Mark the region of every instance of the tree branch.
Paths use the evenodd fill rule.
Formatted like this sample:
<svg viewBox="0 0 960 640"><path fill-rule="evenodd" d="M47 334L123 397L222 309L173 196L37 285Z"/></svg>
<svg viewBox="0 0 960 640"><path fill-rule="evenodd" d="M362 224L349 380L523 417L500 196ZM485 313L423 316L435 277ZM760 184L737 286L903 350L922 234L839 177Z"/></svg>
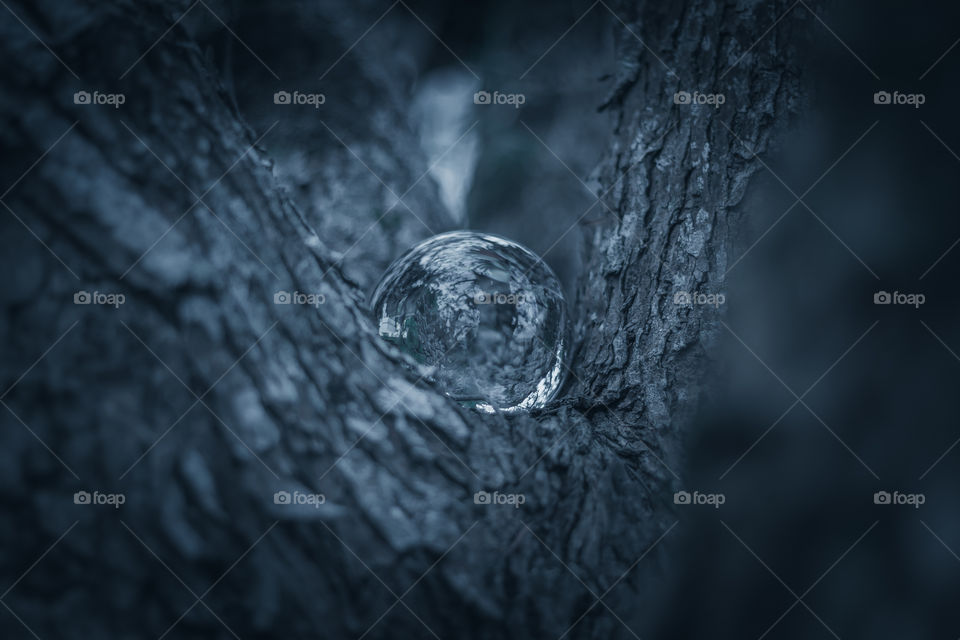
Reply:
<svg viewBox="0 0 960 640"><path fill-rule="evenodd" d="M5 272L14 274L3 296L3 446L9 461L1 487L10 525L3 530L5 575L18 576L65 531L71 531L4 597L40 637L89 637L136 632L160 636L201 596L174 628L186 635L260 637L359 636L372 626L372 637L423 637L427 627L441 637L532 637L566 630L663 533L672 518L664 500L679 468L681 428L691 415L718 314L714 308L674 306L674 291L722 291L731 227L754 163L736 136L760 153L797 92L781 30L774 31L725 76L725 69L786 4L721 2L677 10L629 3L617 7L618 85L607 104L614 126L599 184L611 222L584 228L587 261L575 306L578 348L565 394L548 409L527 416L478 416L447 400L375 333L367 316L364 289L400 250L449 223L429 179L399 206L424 211L424 230L404 211L366 237L336 227L339 214L375 219L427 168L424 157L403 152L412 136L406 128L382 146L386 131L405 121L401 101L384 98L365 119L348 124L362 95L389 96L399 88L348 57L329 79L327 131L300 113L275 128L260 116L245 124L189 17L164 33L184 10L203 13L207 5L84 5L73 12L47 13L17 2L9 5L83 80L79 83L18 21L5 21L0 46L11 61L1 113L8 159L2 166L10 215L2 216ZM626 631L598 605L577 625L577 633L608 637ZM729 100L720 110L672 104L675 91L724 92ZM472 494L481 489L525 494L522 509L476 506ZM124 93L122 108L71 104L74 90ZM77 290L123 293L127 300L119 309L72 303ZM77 490L124 493L122 508L72 504ZM275 491L323 493L320 507L274 504ZM319 307L273 304L279 290L323 294ZM357 147L381 151L373 176L356 162ZM292 39L305 39L324 17L306 12ZM627 602L641 578L634 572L609 601ZM75 122L79 122L21 181L17 177ZM344 257L351 243L360 243L364 258ZM317 155L295 159L297 140ZM279 167L263 147L276 144Z"/></svg>

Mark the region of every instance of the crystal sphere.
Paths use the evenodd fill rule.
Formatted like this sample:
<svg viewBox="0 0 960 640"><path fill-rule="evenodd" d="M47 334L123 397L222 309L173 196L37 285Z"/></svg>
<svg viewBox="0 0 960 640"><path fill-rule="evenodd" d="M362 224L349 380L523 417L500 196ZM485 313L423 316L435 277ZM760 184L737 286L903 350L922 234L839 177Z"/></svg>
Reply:
<svg viewBox="0 0 960 640"><path fill-rule="evenodd" d="M371 308L380 336L421 363L433 367L431 377L450 397L483 412L520 412L544 406L554 396L563 381L569 342L566 306L560 283L550 268L539 257L521 245L494 235L467 231L439 234L417 245L390 265L372 295Z"/></svg>

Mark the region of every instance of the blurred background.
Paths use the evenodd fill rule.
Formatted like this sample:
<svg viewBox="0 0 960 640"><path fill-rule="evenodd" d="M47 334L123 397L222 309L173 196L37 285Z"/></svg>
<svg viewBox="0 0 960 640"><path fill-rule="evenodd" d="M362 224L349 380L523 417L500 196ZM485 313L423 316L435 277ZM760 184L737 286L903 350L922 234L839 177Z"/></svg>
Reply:
<svg viewBox="0 0 960 640"><path fill-rule="evenodd" d="M452 227L492 232L520 242L542 256L560 278L571 300L580 264L580 225L613 222L611 214L596 202L597 183L590 176L608 148L611 123L598 109L611 88L614 69L613 15L603 6L571 1L523 6L501 1L475 2L462 6L415 0L404 4L367 1L349 15L332 7L304 12L301 2L232 4L227 12L240 37L252 50L272 52L265 66L209 15L193 27L210 48L210 57L221 62L242 113L257 132L279 123L263 144L278 162L281 178L334 247L353 247L343 265L347 274L370 292L387 263L421 239ZM362 222L381 213L352 211L349 189L358 182L379 189L378 176L390 183L393 176L378 161L377 145L393 145L398 138L407 144L401 153L418 154L429 168L428 176L407 176L411 194L398 193L411 207L387 201L390 212L379 224L402 224L413 215L424 224L413 225L408 244L389 246ZM357 86L355 96L332 96L319 111L304 110L299 123L287 109L278 121L272 90L323 90L329 86ZM377 102L402 104L407 122L364 116ZM328 193L331 182L346 184L343 194ZM438 187L440 202L431 201L430 180ZM275 45L276 33L284 33L284 47ZM440 205L451 217L430 212ZM266 66L282 70L278 81ZM314 14L315 25L303 19Z"/></svg>
<svg viewBox="0 0 960 640"><path fill-rule="evenodd" d="M804 20L807 40L798 47L809 97L790 133L764 161L770 168L759 173L744 204L745 226L727 275L727 318L710 394L691 433L685 484L692 490L725 494L722 508L679 509L661 623L647 627L653 637L707 637L724 628L726 637L811 638L953 638L960 635L960 613L950 602L960 589L960 520L957 509L960 454L956 388L960 375L960 329L957 322L956 279L960 263L957 187L960 174L960 129L954 116L960 60L956 7L910 7L894 2L836 3L816 8L819 20L801 2L784 20ZM875 292L923 293L922 306L874 305ZM925 95L921 107L873 103L877 91ZM922 506L874 504L877 491L922 494Z"/></svg>

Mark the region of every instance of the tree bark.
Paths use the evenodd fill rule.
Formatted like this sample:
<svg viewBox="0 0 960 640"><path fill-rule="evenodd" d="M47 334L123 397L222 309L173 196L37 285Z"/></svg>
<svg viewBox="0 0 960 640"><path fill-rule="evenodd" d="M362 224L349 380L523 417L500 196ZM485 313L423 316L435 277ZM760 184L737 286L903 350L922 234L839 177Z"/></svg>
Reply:
<svg viewBox="0 0 960 640"><path fill-rule="evenodd" d="M478 415L448 400L376 334L365 309L368 287L388 262L411 243L452 226L429 179L397 201L427 166L403 117L402 78L349 56L323 85L329 104L322 127L297 113L299 128L240 118L234 88L185 20L168 30L183 12L205 14L203 3L82 3L74 8L10 1L11 14L2 21L5 89L0 107L4 138L2 241L2 371L3 575L8 577L0 618L12 636L79 637L335 637L556 637L575 623L571 637L630 637L646 611L635 600L657 568L661 546L632 566L673 523L669 497L682 469L682 431L692 416L720 312L712 307L674 305L675 291L722 292L731 239L749 177L798 93L786 20L750 48L789 3L732 1L611 4L618 42L614 89L603 107L611 116L609 152L599 171L598 209L610 209L607 223L584 226L585 267L572 308L577 346L566 386L552 406L527 416ZM289 38L324 40L333 56L348 46L323 10L304 9ZM723 92L722 108L673 104L675 91ZM75 90L124 93L120 109L71 102ZM318 508L274 504L275 491L322 493L327 501ZM524 494L521 508L474 504L477 490ZM73 304L77 291L123 293L121 307ZM121 507L73 504L80 490L124 494ZM273 304L277 290L323 294L319 307ZM393 210L364 236L338 228L338 215L376 220L393 204ZM363 4L342 19L370 23L390 5ZM292 163L299 142L317 152L300 166L311 178L297 183ZM352 154L357 148L377 151L373 177Z"/></svg>

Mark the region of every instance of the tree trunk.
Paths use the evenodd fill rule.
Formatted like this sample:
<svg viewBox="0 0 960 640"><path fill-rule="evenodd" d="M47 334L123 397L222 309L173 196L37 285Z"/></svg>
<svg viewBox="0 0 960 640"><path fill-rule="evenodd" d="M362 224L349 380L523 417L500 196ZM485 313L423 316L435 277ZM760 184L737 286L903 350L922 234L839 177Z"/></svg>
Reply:
<svg viewBox="0 0 960 640"><path fill-rule="evenodd" d="M3 575L8 577L0 618L11 636L68 637L361 637L555 637L574 625L571 637L631 637L647 610L637 599L656 570L657 549L633 565L673 524L669 497L682 469L681 431L692 415L721 310L673 304L675 291L721 292L738 205L761 154L797 94L785 21L752 46L789 3L730 1L610 4L617 43L615 89L604 106L613 124L597 193L610 222L582 227L585 267L572 304L576 348L567 385L551 407L525 416L478 415L445 398L377 335L367 315L365 292L390 260L420 238L453 227L429 179L398 199L428 167L406 122L400 91L407 79L377 68L401 62L346 58L322 83L327 102L321 118L291 111L290 123L252 128L238 115L233 86L197 42L226 8L218 4L84 3L73 7L10 1L0 41L5 60L2 261L8 278L0 296L2 337ZM333 11L291 8L290 39L316 39L328 61L351 44L332 25ZM335 13L344 24L370 24L390 5L368 4ZM677 91L726 94L721 108L673 103ZM524 494L522 507L474 504L478 490ZM121 107L73 104L79 90L124 94ZM320 306L273 304L278 290L323 294ZM73 303L78 291L124 294L120 307ZM124 494L122 506L73 503L77 491ZM274 504L281 491L325 495L320 506ZM303 164L310 179L297 182L290 167L300 145L318 152ZM352 154L373 148L377 166L365 167ZM298 205L297 184L310 191L309 206ZM364 220L345 229L337 225L343 215ZM276 147L276 167L263 145Z"/></svg>

